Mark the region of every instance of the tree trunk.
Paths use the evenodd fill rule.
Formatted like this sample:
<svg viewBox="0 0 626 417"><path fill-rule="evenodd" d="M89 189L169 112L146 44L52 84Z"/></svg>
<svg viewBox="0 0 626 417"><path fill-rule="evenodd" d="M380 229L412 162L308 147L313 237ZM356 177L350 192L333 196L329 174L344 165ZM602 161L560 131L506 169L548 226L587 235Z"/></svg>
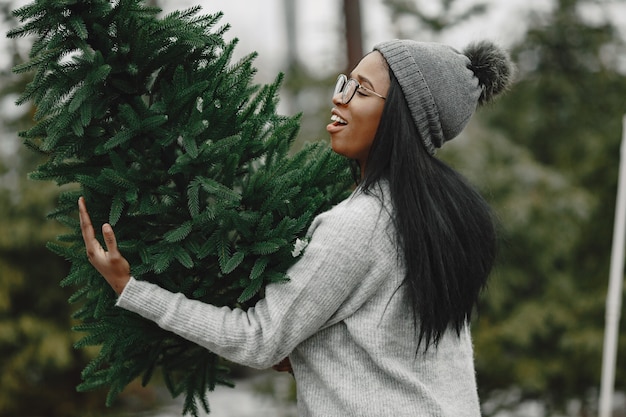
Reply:
<svg viewBox="0 0 626 417"><path fill-rule="evenodd" d="M360 0L344 0L343 3L346 41L347 53L347 67L346 72L350 72L358 63L362 57L363 53L361 21Z"/></svg>

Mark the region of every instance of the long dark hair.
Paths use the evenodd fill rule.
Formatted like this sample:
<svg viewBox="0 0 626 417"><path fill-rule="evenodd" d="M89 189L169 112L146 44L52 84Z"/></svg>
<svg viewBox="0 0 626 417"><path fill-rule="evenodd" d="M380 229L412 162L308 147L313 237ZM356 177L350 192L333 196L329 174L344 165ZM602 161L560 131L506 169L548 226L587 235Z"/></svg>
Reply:
<svg viewBox="0 0 626 417"><path fill-rule="evenodd" d="M382 178L388 182L393 206L393 219L398 243L406 269L404 285L408 286L418 338L417 349L424 343L426 351L431 344L436 347L447 329L452 328L458 335L470 320L494 263L496 250L496 236L494 218L491 208L479 193L457 172L440 160L428 154L414 125L409 108L395 76L389 70L391 83L377 132L371 147L364 177L359 186L367 194Z"/></svg>

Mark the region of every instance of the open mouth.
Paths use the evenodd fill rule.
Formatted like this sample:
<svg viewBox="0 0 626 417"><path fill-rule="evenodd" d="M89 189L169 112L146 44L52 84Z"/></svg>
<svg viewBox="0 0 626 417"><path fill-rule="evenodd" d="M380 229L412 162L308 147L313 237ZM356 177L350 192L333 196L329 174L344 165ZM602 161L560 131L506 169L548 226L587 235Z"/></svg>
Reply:
<svg viewBox="0 0 626 417"><path fill-rule="evenodd" d="M348 124L348 122L337 115L335 114L334 113L331 117L331 121L333 121L335 126L340 125L344 125Z"/></svg>

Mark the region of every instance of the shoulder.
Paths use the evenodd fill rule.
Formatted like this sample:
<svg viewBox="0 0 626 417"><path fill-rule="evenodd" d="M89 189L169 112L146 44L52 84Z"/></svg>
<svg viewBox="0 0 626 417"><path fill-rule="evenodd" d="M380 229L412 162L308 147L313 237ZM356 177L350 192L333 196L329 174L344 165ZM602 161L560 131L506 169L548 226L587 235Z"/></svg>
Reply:
<svg viewBox="0 0 626 417"><path fill-rule="evenodd" d="M364 192L363 190L357 189L351 196L327 212L327 216L335 216L347 219L354 218L374 218L378 217L381 211L384 211L384 201L380 196Z"/></svg>
<svg viewBox="0 0 626 417"><path fill-rule="evenodd" d="M359 236L365 238L388 230L391 225L391 206L389 202L389 194L385 191L384 186L367 192L357 188L352 195L328 211L316 216L309 230L308 236L316 234L324 230L324 234L342 235L354 238Z"/></svg>

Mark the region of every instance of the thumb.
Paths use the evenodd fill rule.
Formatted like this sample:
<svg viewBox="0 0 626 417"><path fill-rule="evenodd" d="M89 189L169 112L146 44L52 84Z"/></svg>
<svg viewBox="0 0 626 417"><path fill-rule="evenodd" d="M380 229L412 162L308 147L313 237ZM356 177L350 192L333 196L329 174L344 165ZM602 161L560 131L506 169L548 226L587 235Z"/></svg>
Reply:
<svg viewBox="0 0 626 417"><path fill-rule="evenodd" d="M110 224L106 223L102 227L102 231L104 239L108 252L116 254L118 253L116 238L113 230Z"/></svg>

